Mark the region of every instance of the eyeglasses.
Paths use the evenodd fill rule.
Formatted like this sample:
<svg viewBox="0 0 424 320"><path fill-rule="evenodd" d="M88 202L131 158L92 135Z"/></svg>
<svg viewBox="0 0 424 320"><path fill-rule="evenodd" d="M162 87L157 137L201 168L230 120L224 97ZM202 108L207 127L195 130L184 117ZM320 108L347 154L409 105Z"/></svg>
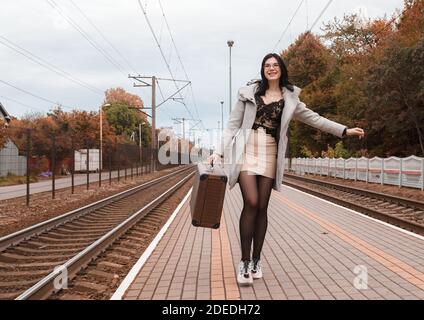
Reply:
<svg viewBox="0 0 424 320"><path fill-rule="evenodd" d="M264 65L264 69L270 69L272 66L275 70L276 69L280 67L278 63L275 63L271 65L270 64L266 64Z"/></svg>

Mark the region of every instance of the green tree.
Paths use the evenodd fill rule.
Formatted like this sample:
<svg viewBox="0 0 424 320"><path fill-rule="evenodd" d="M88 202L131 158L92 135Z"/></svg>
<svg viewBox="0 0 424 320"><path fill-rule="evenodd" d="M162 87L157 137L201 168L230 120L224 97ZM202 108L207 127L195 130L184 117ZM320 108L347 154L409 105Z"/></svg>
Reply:
<svg viewBox="0 0 424 320"><path fill-rule="evenodd" d="M287 62L289 75L290 79L298 86L302 87L301 99L308 107L322 115L331 118L335 117L336 104L333 93L337 71L335 67L335 61L330 52L317 36L308 32L301 35L287 50L283 52L283 59ZM292 122L289 129L289 138L291 156L307 156L304 150L309 150L313 154L318 154L330 143L335 143L336 138L330 135L315 129L302 123Z"/></svg>
<svg viewBox="0 0 424 320"><path fill-rule="evenodd" d="M121 103L114 103L105 110L105 115L107 120L110 125L115 131L117 135L125 135L129 138L133 132L138 132L138 119L135 110L131 109L126 105Z"/></svg>
<svg viewBox="0 0 424 320"><path fill-rule="evenodd" d="M344 142L340 141L336 143L336 146L334 150L336 159L337 158L342 158L346 159L350 157L351 157L351 155L348 150L344 148L343 143Z"/></svg>
<svg viewBox="0 0 424 320"><path fill-rule="evenodd" d="M370 68L367 80L368 97L370 101L367 117L370 124L372 137L379 137L383 145L379 150L383 156L388 155L406 156L411 154L424 155L424 64L424 38L411 47L406 47L394 38L390 45L386 50L383 58Z"/></svg>

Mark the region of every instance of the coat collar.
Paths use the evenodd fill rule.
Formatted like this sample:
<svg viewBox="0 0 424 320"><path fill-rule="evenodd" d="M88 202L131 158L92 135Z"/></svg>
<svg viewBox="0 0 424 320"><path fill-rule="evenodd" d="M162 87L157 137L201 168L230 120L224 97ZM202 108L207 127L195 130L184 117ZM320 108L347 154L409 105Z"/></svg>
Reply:
<svg viewBox="0 0 424 320"><path fill-rule="evenodd" d="M248 101L255 102L255 100L254 95L257 89L258 85L259 84L256 83L240 88L239 93L239 99L242 101ZM301 91L301 89L295 86L294 87L294 91L292 92L286 88L284 86L283 91L283 95L286 100L289 97L296 98L298 97Z"/></svg>

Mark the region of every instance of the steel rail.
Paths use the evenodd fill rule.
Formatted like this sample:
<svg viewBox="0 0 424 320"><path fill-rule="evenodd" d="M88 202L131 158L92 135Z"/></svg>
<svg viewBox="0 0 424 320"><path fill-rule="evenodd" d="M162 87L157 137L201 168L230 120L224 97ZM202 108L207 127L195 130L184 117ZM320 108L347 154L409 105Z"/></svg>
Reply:
<svg viewBox="0 0 424 320"><path fill-rule="evenodd" d="M86 266L124 234L141 219L149 213L153 209L159 205L195 174L192 172L172 187L170 188L155 199L114 228L69 260L39 281L16 298L15 300L26 300L30 299L37 300L45 299L54 292L62 290L60 288L55 288L55 280L65 275L70 280L81 270Z"/></svg>
<svg viewBox="0 0 424 320"><path fill-rule="evenodd" d="M144 189L148 188L161 182L186 170L189 170L192 166L185 167L169 174L152 180L114 195L108 197L74 210L68 212L61 215L16 232L0 238L0 253L9 247L16 245L23 241L63 224L73 220L96 210L116 201L120 200Z"/></svg>

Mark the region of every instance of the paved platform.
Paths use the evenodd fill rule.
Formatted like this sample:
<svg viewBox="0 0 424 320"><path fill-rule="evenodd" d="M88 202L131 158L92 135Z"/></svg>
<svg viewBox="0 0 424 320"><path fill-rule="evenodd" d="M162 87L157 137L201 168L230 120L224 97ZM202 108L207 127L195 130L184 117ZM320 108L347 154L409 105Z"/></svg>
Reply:
<svg viewBox="0 0 424 320"><path fill-rule="evenodd" d="M145 253L115 294L113 299L168 299L235 300L333 299L424 299L424 237L416 235L288 187L284 186L281 193L273 191L270 200L268 216L268 229L262 254L264 278L255 281L252 287L239 287L236 282L236 271L240 257L238 221L242 206L242 198L238 185L232 190L227 192L220 229L216 230L192 227L189 209L189 195L174 214L174 218L155 248Z"/></svg>

